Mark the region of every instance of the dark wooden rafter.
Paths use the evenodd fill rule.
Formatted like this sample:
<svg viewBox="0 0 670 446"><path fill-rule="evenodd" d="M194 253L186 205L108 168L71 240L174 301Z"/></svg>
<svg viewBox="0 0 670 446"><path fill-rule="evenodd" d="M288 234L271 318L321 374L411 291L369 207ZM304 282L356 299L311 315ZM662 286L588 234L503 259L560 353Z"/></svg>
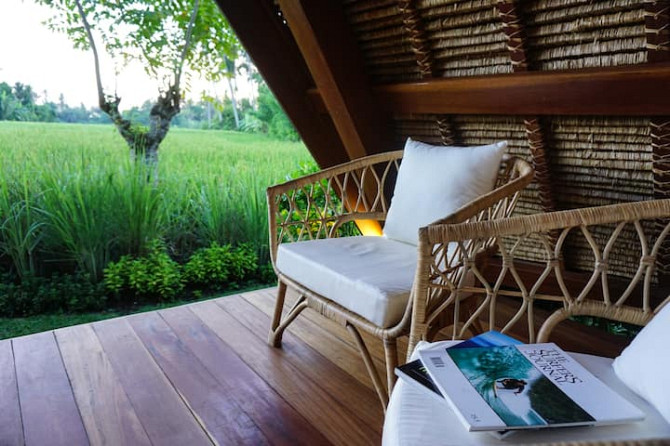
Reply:
<svg viewBox="0 0 670 446"><path fill-rule="evenodd" d="M415 0L398 0L398 7L403 16L403 30L406 34L416 58L417 64L423 78L428 79L435 77L432 51L428 44L419 11L415 8ZM455 133L452 119L446 115L437 116L436 122L440 136L444 145L451 145L455 143Z"/></svg>
<svg viewBox="0 0 670 446"><path fill-rule="evenodd" d="M670 63L657 63L613 67L558 71L532 71L509 74L423 80L419 82L380 85L371 87L379 105L384 111L393 113L489 115L588 116L593 115L616 116L665 116L670 114L670 90L667 86L670 75ZM325 106L318 90L313 89L308 92L317 109L324 111ZM612 91L621 92L615 95Z"/></svg>
<svg viewBox="0 0 670 446"><path fill-rule="evenodd" d="M546 150L546 137L539 119L535 117L526 117L524 121L526 132L535 170L535 178L538 188L540 202L544 212L551 212L557 210L552 191L550 168ZM496 4L499 16L503 24L503 30L507 38L507 44L512 66L514 72L524 72L529 70L526 48L526 37L521 15L516 0L498 0Z"/></svg>
<svg viewBox="0 0 670 446"><path fill-rule="evenodd" d="M644 0L645 14L645 27L647 43L647 63L670 62L670 4L667 0L663 1ZM654 198L660 199L665 198L670 198L670 115L662 117L654 117L650 123L650 131L653 156L652 166L654 186ZM661 273L666 276L670 276L670 241L669 239L660 250L657 264ZM664 222L659 222L659 228L664 227Z"/></svg>
<svg viewBox="0 0 670 446"><path fill-rule="evenodd" d="M217 0L218 4L243 45L267 83L290 118L317 162L323 168L347 161L348 156L341 139L330 118L326 115L319 113L314 104L305 93L315 85L303 58L289 30L272 1Z"/></svg>
<svg viewBox="0 0 670 446"><path fill-rule="evenodd" d="M378 107L365 71L364 63L357 44L347 23L341 2L334 0L279 0L279 5L308 68L316 82L316 86L331 117L350 159L388 150L391 148L391 127L385 113Z"/></svg>

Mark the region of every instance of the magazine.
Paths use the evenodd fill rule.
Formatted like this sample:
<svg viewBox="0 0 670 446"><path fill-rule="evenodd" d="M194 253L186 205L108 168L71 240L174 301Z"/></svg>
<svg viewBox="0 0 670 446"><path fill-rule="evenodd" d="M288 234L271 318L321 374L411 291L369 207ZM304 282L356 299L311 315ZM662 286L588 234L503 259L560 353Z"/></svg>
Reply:
<svg viewBox="0 0 670 446"><path fill-rule="evenodd" d="M426 369L419 358L400 366L396 367L395 372L397 376L405 381L410 385L414 386L418 385L422 388L429 390L430 394L441 399L444 398L437 387L436 387ZM496 331L489 331L464 341L456 341L457 343L446 348L486 347L521 344L521 342L515 339Z"/></svg>
<svg viewBox="0 0 670 446"><path fill-rule="evenodd" d="M514 429L624 423L641 420L644 416L640 410L601 382L576 361L553 343L540 344L524 344L501 346L427 349L419 352L419 356L436 385L468 431L500 431Z"/></svg>

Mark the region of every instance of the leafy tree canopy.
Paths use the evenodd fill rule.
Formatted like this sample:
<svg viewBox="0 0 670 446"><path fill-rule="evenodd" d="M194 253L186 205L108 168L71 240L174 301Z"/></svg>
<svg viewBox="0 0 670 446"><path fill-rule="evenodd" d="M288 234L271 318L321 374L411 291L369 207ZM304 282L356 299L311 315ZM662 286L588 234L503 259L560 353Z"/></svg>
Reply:
<svg viewBox="0 0 670 446"><path fill-rule="evenodd" d="M79 0L100 48L104 50L119 65L117 71L131 61L139 61L151 77L163 82L170 81L180 63L186 40L186 33L197 0ZM185 62L191 70L205 74L208 79L217 80L226 75L226 57L235 60L238 56L241 48L236 36L213 0L200 0L189 43L185 51ZM57 13L45 23L52 30L66 34L77 49L90 50L90 42L75 0L35 0L40 4L49 6Z"/></svg>
<svg viewBox="0 0 670 446"><path fill-rule="evenodd" d="M231 60L236 59L240 51L238 40L213 0L35 0L39 3L51 7L57 13L46 23L52 30L65 33L78 49L91 50L94 57L99 104L102 111L109 115L118 130L129 145L133 159L140 153L146 162L157 163L158 147L168 133L172 119L180 112L182 76L186 67L199 72L214 81L226 75ZM139 61L149 75L160 82L159 95L150 112L149 127L141 126L122 116L119 108L120 98L104 91L99 53L103 49L114 61L117 72L131 61Z"/></svg>

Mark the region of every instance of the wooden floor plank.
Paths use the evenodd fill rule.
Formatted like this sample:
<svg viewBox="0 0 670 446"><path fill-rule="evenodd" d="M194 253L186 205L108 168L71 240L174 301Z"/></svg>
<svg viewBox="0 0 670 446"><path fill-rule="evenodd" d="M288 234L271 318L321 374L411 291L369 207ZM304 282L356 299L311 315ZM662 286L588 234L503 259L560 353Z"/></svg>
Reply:
<svg viewBox="0 0 670 446"><path fill-rule="evenodd" d="M381 420L383 420L383 411L379 400L375 391L356 380L342 368L334 364L317 349L312 348L292 333L285 332L281 349L287 360L300 369L310 378L344 406L349 408L366 424L376 430L381 431ZM257 336L262 342L266 342L266 328L270 322L269 317L243 299L218 299L216 302L230 313ZM329 380L323 380L322 376L328 376ZM315 337L321 334L315 331Z"/></svg>
<svg viewBox="0 0 670 446"><path fill-rule="evenodd" d="M292 322L287 331L296 336L308 345L317 350L339 367L368 387L373 389L373 385L362 358L355 346L344 340L352 336L344 329L343 337L335 335L331 330L330 323L334 322L322 317L320 323L308 318L314 310L306 309ZM274 309L274 301L269 294L254 293L257 297L248 301L253 305L268 316L272 316ZM376 358L374 364L381 374L385 369L383 362ZM269 324L266 328L269 332ZM319 317L318 313L313 315Z"/></svg>
<svg viewBox="0 0 670 446"><path fill-rule="evenodd" d="M128 318L130 324L165 374L201 421L212 438L222 445L265 445L271 444L256 424L228 393L225 389L198 359L181 341L162 318L156 312L149 312ZM188 310L180 308L175 311L183 312Z"/></svg>
<svg viewBox="0 0 670 446"><path fill-rule="evenodd" d="M194 354L208 371L214 375L224 388L227 395L233 400L248 414L275 445L308 445L325 444L326 438L275 392L271 387L240 359L234 351L226 344L187 307L180 307L161 311L160 314L180 339Z"/></svg>
<svg viewBox="0 0 670 446"><path fill-rule="evenodd" d="M94 329L119 379L152 443L163 445L204 445L212 443L187 406L152 358L132 329L126 319L113 319L92 324Z"/></svg>
<svg viewBox="0 0 670 446"><path fill-rule="evenodd" d="M91 445L150 445L151 443L115 373L95 333L89 324L56 330L55 334L61 353Z"/></svg>
<svg viewBox="0 0 670 446"><path fill-rule="evenodd" d="M0 341L0 445L7 446L22 445L24 441L22 424L14 362L11 340Z"/></svg>
<svg viewBox="0 0 670 446"><path fill-rule="evenodd" d="M285 360L290 362L321 387L344 406L349 408L366 424L376 430L381 431L381 425L383 418L383 410L375 392L361 383L320 353L318 349L314 349L305 343L292 333L286 331L280 350L284 356ZM231 314L257 337L266 346L266 329L270 322L269 317L243 299L235 298L225 298L215 301ZM328 376L328 380L323 380L323 376ZM319 335L318 331L315 336Z"/></svg>
<svg viewBox="0 0 670 446"><path fill-rule="evenodd" d="M84 445L89 444L81 416L80 416L70 384L53 332L47 332L19 338L12 340L15 358L17 381L23 421L25 441L26 445Z"/></svg>
<svg viewBox="0 0 670 446"><path fill-rule="evenodd" d="M290 400L292 405L333 443L345 445L359 445L380 444L380 433L372 429L335 400L290 362L286 361L282 350L270 348L259 338L238 321L239 314L232 315L215 303L211 301L191 306L192 311L222 339L235 350L238 355L284 398ZM329 380L331 376L327 373L319 377L320 382ZM237 296L224 301L237 301L243 303ZM320 360L316 355L313 359L314 363ZM333 371L338 368L332 365ZM251 305L245 304L256 311Z"/></svg>

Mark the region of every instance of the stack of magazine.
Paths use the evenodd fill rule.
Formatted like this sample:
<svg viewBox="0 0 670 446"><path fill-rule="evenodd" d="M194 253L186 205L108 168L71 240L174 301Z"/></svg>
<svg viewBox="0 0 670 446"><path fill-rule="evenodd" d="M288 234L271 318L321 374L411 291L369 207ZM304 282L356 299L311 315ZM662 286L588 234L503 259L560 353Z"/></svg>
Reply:
<svg viewBox="0 0 670 446"><path fill-rule="evenodd" d="M449 347L439 346L419 351L419 359L398 367L395 374L412 385L418 386L437 398L446 400L468 431L488 431L500 437L520 429L569 426L614 424L643 420L644 413L608 387L571 357L553 343L537 344L524 344L499 332L491 331Z"/></svg>

